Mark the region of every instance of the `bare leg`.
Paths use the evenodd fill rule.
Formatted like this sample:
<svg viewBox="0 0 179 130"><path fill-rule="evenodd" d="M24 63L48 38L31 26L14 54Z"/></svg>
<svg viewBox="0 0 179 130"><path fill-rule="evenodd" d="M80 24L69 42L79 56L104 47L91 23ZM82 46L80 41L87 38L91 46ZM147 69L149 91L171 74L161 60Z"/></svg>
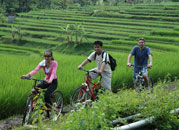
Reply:
<svg viewBox="0 0 179 130"><path fill-rule="evenodd" d="M149 89L149 80L148 76L144 74L143 77L145 81L147 89L148 87Z"/></svg>

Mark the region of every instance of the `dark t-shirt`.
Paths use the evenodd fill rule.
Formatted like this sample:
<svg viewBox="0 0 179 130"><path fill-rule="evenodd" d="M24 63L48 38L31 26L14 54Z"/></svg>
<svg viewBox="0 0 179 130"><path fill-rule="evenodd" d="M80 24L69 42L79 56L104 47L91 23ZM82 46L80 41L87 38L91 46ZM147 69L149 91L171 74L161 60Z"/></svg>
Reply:
<svg viewBox="0 0 179 130"><path fill-rule="evenodd" d="M148 55L151 55L152 54L149 47L144 47L144 49L140 50L139 46L135 46L130 53L133 55L134 55L134 62L135 66L144 66L148 64Z"/></svg>

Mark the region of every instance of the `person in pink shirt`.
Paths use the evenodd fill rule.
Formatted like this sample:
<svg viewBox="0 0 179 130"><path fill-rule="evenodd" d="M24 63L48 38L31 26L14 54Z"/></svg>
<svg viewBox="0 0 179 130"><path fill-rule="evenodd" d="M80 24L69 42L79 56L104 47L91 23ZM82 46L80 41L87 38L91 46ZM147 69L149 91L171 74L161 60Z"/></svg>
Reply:
<svg viewBox="0 0 179 130"><path fill-rule="evenodd" d="M21 78L24 79L22 78L27 78L32 76L36 74L42 67L46 76L44 82L41 82L36 86L43 89L47 88L47 90L44 95L47 108L49 108L51 107L47 104L52 104L50 98L51 94L56 90L58 84L57 80L57 76L56 73L58 64L55 60L54 62L53 54L51 50L46 50L44 53L44 60L40 62L36 68L34 70L27 74L26 75L22 75ZM47 113L47 117L50 117L49 112L48 110Z"/></svg>

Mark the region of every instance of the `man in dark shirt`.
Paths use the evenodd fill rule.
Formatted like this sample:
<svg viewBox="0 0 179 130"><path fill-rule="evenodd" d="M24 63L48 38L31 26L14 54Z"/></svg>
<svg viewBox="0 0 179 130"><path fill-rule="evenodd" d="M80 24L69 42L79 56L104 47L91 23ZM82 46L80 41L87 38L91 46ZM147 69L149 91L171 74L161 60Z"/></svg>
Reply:
<svg viewBox="0 0 179 130"><path fill-rule="evenodd" d="M135 46L130 53L128 57L127 66L131 67L131 62L130 64L131 58L134 54L134 67L135 65L133 72L134 70L134 82L135 80L135 73L139 73L137 72L141 71L143 72L143 77L146 83L147 89L149 85L149 79L147 74L148 74L147 68L151 68L152 66L152 54L149 47L145 47L145 40L144 38L140 38L138 41L138 46ZM150 62L148 65L148 58Z"/></svg>

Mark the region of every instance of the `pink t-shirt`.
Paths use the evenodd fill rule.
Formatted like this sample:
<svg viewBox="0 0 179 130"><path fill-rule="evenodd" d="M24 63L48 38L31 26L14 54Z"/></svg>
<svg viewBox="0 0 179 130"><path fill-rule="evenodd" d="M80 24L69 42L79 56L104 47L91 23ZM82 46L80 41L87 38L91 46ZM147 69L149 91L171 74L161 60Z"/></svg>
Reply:
<svg viewBox="0 0 179 130"><path fill-rule="evenodd" d="M54 80L52 79L57 79L56 71L57 69L58 63L56 61L52 61L52 63L50 67L51 68L46 69L48 68L45 68L45 60L41 61L37 67L32 71L28 74L31 76L32 76L38 72L42 67L46 76L45 79L46 80L47 80L51 82Z"/></svg>

